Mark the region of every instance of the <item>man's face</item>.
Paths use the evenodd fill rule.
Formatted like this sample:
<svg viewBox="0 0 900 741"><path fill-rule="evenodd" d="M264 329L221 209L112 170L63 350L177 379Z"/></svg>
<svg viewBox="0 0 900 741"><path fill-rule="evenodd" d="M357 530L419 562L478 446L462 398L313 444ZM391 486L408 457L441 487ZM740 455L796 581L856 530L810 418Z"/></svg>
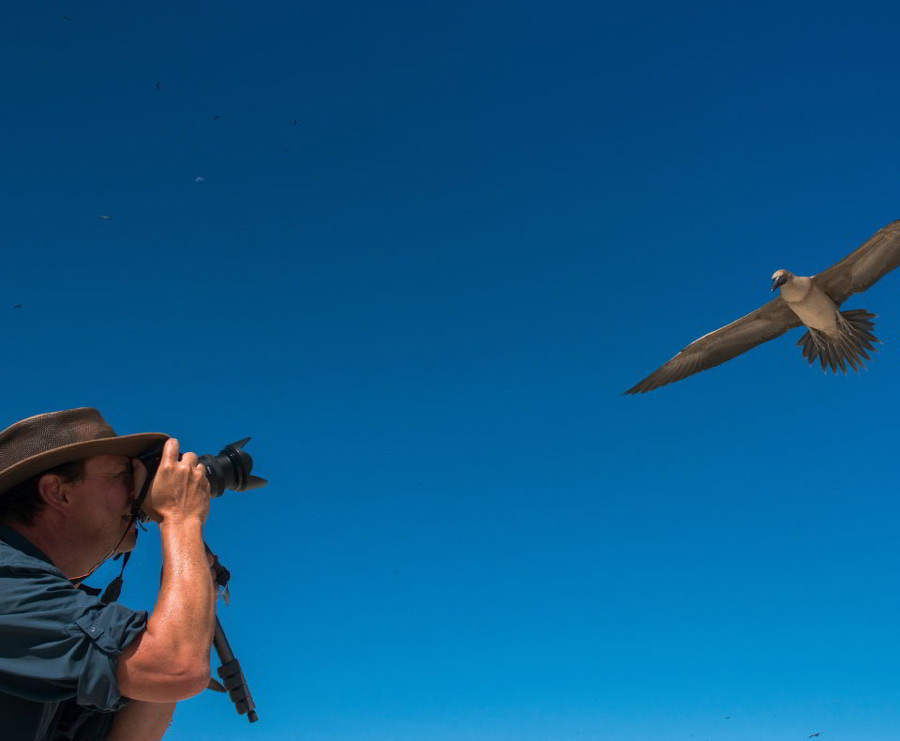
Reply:
<svg viewBox="0 0 900 741"><path fill-rule="evenodd" d="M132 462L128 457L113 455L100 455L85 460L85 477L80 481L65 484L75 502L72 508L72 526L78 529L89 546L107 552L116 546L122 536L128 521L132 503L136 495ZM115 552L127 552L133 549L136 543L136 529L133 524Z"/></svg>

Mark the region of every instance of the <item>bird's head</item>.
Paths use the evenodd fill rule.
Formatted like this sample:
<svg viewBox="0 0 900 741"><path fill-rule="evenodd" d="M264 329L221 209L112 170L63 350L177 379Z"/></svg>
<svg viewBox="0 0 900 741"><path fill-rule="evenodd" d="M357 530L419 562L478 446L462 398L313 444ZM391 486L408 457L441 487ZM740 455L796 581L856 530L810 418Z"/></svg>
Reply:
<svg viewBox="0 0 900 741"><path fill-rule="evenodd" d="M789 270L780 269L773 274L772 279L772 287L771 289L773 292L781 286L790 281L794 276Z"/></svg>

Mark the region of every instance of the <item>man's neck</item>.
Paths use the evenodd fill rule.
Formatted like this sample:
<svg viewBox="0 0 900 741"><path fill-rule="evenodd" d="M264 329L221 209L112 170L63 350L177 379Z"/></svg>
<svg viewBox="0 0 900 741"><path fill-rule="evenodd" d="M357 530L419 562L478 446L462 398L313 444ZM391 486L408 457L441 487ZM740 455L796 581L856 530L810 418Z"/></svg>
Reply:
<svg viewBox="0 0 900 741"><path fill-rule="evenodd" d="M24 537L47 556L51 561L69 580L87 575L102 556L96 557L90 548L85 548L83 542L73 542L71 538L67 538L67 529L60 523L43 520L28 525L16 522L4 523Z"/></svg>

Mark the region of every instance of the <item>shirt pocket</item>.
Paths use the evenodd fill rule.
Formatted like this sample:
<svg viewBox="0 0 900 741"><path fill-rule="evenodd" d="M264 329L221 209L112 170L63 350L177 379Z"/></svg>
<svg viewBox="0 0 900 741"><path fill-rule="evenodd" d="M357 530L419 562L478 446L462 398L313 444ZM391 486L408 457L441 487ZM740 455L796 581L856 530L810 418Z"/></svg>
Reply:
<svg viewBox="0 0 900 741"><path fill-rule="evenodd" d="M104 626L104 616L102 611L88 612L75 620L68 628L69 632L75 635L82 633L90 639L96 647L105 653L116 654L121 651L120 640L110 635Z"/></svg>

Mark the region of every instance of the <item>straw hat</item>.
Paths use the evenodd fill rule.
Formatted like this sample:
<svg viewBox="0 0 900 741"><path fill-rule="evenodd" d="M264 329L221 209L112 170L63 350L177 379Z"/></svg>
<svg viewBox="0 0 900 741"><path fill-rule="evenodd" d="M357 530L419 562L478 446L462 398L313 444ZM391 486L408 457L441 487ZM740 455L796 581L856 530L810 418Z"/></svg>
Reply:
<svg viewBox="0 0 900 741"><path fill-rule="evenodd" d="M144 433L119 436L96 409L84 407L34 416L16 423L0 432L0 495L33 476L60 465L93 456L107 454L135 457L164 442L169 436L162 433Z"/></svg>

